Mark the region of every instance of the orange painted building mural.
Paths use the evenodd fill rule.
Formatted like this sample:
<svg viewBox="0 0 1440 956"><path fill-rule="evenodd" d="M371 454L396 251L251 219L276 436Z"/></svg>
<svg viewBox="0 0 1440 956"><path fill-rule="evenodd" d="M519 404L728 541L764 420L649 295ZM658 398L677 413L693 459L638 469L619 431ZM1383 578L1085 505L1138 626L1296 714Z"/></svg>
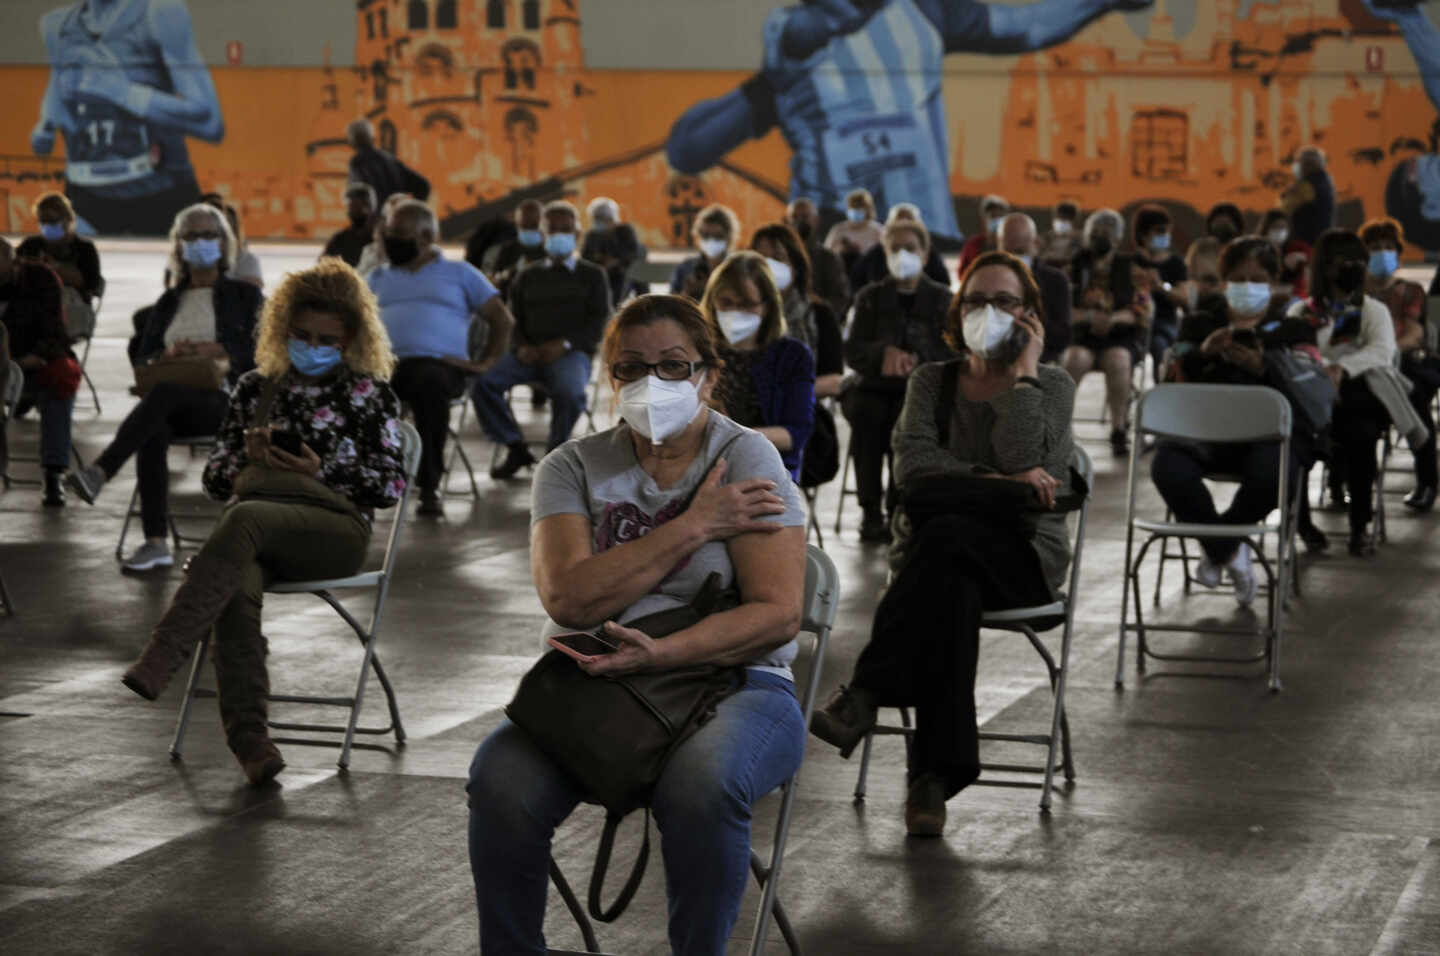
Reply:
<svg viewBox="0 0 1440 956"><path fill-rule="evenodd" d="M345 125L359 115L372 119L382 144L429 178L446 235L455 239L524 198L613 196L652 248L687 244L690 218L705 202L723 201L736 209L747 229L779 217L792 189L792 148L778 128L728 149L702 172L681 173L666 150L677 120L701 103L729 95L752 75L747 71L592 70L584 62L581 19L604 9L597 0L360 0L336 3L337 14L357 18L352 66L290 68L209 63L225 129L220 141L186 140L197 183L237 201L251 236L319 239L344 226ZM1388 188L1395 203L1419 203L1404 187L1409 161L1435 152L1436 114L1406 35L1360 0L1159 0L1149 10L1101 15L1064 43L1019 54L945 53L939 78L949 190L961 230L975 228L974 198L999 192L1021 207L1040 209L1068 197L1087 209L1164 199L1181 213L1181 232L1192 231L1208 206L1226 199L1256 213L1274 206L1297 148L1313 141L1328 150L1343 222L1383 212ZM28 232L32 198L65 182L64 142L42 157L32 147L32 130L52 69L36 65L0 66L10 108L0 119L0 229ZM204 30L203 8L191 2L196 32ZM764 24L756 22L754 32L758 61Z"/></svg>

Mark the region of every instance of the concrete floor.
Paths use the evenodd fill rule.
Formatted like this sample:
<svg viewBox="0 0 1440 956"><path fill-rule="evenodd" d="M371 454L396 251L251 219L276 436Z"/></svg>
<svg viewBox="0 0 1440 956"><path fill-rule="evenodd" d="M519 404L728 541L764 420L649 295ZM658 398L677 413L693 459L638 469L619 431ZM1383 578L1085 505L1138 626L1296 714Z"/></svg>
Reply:
<svg viewBox="0 0 1440 956"><path fill-rule="evenodd" d="M952 799L942 840L906 840L901 815L904 753L894 738L878 742L865 805L851 803L857 765L816 741L806 759L781 892L808 953L1440 953L1440 641L1436 517L1413 518L1389 495L1390 541L1369 561L1331 555L1304 561L1305 598L1294 601L1283 651L1284 693L1271 696L1259 680L1131 675L1122 693L1113 684L1123 545L1124 473L1095 425L1076 426L1099 465L1068 696L1079 780L1046 817L1036 813L1036 791L975 787ZM141 702L117 681L176 585L176 574L120 575L112 551L134 478L128 467L93 508L74 501L61 513L41 511L36 489L17 487L0 496L0 567L19 608L0 624L0 944L5 953L464 953L476 950L474 907L465 852L464 777L469 759L538 651L539 606L528 576L526 483L496 484L482 473L491 448L469 423L463 441L481 467L479 498L451 497L443 520L407 523L380 651L397 687L410 745L358 751L349 774L336 773L334 748L287 745L283 787L251 791L224 747L212 705L199 703L183 763L167 758L179 687L154 704ZM132 403L123 349L131 311L157 295L163 254L154 243L104 243L110 289L90 363L104 413L82 400L76 411L76 443L89 461ZM333 612L311 597L272 598L266 616L276 691L345 693L359 660ZM885 570L880 551L857 545L854 501L836 537L834 485L820 496L828 549L840 568L844 599L822 690L843 681L865 639ZM1027 728L1048 718L1045 672L1022 641L986 635L978 693L987 729ZM608 953L665 953L663 881L652 871L630 912L599 935ZM599 828L599 813L581 810L557 836L557 859L583 886ZM199 534L216 511L198 490L200 462L174 451L175 511ZM1170 574L1158 614L1244 621L1225 594L1184 597ZM271 277L310 260L306 246L257 247ZM580 938L553 897L547 927L552 947L579 948ZM758 807L755 842L768 847L777 799ZM754 915L751 891L731 949L744 952ZM34 451L34 417L13 429L15 451ZM1101 382L1093 375L1081 392L1082 413L1098 410ZM1321 524L1339 533L1344 518L1322 513ZM1403 494L1411 479L1396 473L1390 488Z"/></svg>

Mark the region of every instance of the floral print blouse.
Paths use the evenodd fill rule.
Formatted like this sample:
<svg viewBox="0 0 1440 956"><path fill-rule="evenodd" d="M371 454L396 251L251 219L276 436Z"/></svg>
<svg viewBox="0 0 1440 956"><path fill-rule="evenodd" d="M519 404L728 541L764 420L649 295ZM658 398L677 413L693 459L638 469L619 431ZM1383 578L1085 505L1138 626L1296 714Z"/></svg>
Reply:
<svg viewBox="0 0 1440 956"><path fill-rule="evenodd" d="M291 370L281 380L271 407L269 424L276 430L294 430L322 461L318 480L347 496L368 518L372 509L392 507L399 501L406 484L400 434L398 400L388 384L341 366L328 377L307 380ZM254 421L264 381L258 369L242 375L231 394L228 409L202 478L205 489L213 498L226 499L232 495L235 478L248 461L245 446L245 431Z"/></svg>

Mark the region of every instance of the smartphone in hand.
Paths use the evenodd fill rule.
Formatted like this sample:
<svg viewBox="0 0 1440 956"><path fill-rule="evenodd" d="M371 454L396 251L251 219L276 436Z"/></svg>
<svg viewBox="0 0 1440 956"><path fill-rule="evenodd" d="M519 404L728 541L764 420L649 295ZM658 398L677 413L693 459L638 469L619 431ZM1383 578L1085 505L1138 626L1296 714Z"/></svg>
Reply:
<svg viewBox="0 0 1440 956"><path fill-rule="evenodd" d="M271 445L293 456L301 456L302 439L298 432L290 430L277 430L270 431L269 440Z"/></svg>
<svg viewBox="0 0 1440 956"><path fill-rule="evenodd" d="M616 652L620 648L617 643L604 636L602 629L594 632L571 632L551 636L548 640L549 645L582 663L591 662L599 657Z"/></svg>

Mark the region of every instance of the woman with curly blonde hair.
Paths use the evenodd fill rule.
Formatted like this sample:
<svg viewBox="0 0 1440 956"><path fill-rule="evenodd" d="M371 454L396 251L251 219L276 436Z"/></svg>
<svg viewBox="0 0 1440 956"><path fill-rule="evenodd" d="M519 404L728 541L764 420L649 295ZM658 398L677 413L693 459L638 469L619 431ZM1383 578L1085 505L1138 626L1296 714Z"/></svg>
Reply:
<svg viewBox="0 0 1440 956"><path fill-rule="evenodd" d="M257 367L238 381L202 480L209 495L229 502L213 533L187 567L187 576L139 659L125 672L123 683L144 698L156 700L208 628L214 628L219 707L229 745L253 785L270 781L285 765L267 732L266 642L259 629L263 589L268 581L328 579L353 575L363 563L371 533L372 510L395 505L406 486L396 399L385 379L395 363L374 297L356 271L333 257L285 279L263 312L256 349Z"/></svg>

